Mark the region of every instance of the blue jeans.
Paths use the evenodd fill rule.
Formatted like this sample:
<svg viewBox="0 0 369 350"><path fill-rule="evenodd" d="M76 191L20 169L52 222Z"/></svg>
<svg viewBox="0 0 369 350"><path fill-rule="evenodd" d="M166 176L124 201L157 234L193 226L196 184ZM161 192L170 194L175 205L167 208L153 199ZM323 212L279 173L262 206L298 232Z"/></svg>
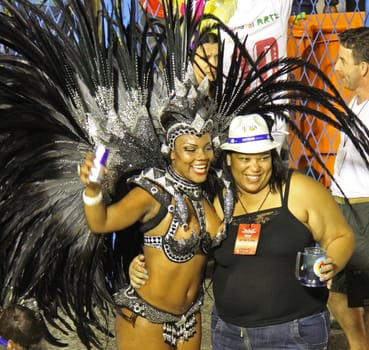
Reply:
<svg viewBox="0 0 369 350"><path fill-rule="evenodd" d="M309 350L320 350L327 349L330 323L329 312L327 311L299 319L284 323L264 327L244 328L228 323L221 320L214 305L212 313L211 325L212 331L211 337L213 350L274 350L278 349Z"/></svg>

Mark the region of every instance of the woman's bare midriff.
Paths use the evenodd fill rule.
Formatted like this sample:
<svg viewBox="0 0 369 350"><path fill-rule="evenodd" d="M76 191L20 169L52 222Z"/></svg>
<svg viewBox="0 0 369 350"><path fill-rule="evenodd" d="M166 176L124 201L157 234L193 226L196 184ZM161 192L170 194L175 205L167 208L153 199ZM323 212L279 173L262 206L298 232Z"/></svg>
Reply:
<svg viewBox="0 0 369 350"><path fill-rule="evenodd" d="M145 267L148 271L149 277L145 285L137 289L137 293L148 303L162 310L175 314L182 314L187 311L198 296L203 277L203 274L206 262L206 256L202 254L197 254L187 262L181 263L170 262L160 249L145 247L144 252L146 263Z"/></svg>

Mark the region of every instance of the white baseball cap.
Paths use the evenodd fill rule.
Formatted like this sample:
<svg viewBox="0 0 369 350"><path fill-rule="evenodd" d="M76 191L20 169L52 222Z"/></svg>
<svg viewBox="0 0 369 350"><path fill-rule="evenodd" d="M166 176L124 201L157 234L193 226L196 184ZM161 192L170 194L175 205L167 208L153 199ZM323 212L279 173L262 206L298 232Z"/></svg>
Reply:
<svg viewBox="0 0 369 350"><path fill-rule="evenodd" d="M280 143L272 140L270 134L268 126L264 118L257 114L251 114L249 115L238 116L234 118L230 124L227 142L221 145L221 149L241 153L250 154L261 153L279 147Z"/></svg>

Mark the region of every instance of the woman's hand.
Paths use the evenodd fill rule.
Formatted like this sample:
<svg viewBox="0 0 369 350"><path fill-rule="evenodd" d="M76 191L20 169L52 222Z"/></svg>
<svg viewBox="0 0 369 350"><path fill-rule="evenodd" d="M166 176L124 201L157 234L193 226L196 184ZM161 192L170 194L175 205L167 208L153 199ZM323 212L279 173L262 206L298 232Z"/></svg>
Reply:
<svg viewBox="0 0 369 350"><path fill-rule="evenodd" d="M137 289L141 286L146 284L146 280L149 278L147 270L145 268L145 258L143 254L136 256L131 262L129 268L129 273L130 283L133 288Z"/></svg>
<svg viewBox="0 0 369 350"><path fill-rule="evenodd" d="M91 182L89 179L89 175L91 174L91 170L94 166L94 154L90 153L86 157L83 163L78 169L78 173L80 177L81 182L86 186L86 195L89 196L93 197L99 194L100 190L101 190L101 186L99 183ZM107 169L104 170L107 172Z"/></svg>
<svg viewBox="0 0 369 350"><path fill-rule="evenodd" d="M324 267L321 267L321 271L320 271L323 275L324 276L320 277L320 281L326 281L330 284L329 282L331 281L333 277L336 273L336 268L332 258L328 257L327 257L325 261Z"/></svg>

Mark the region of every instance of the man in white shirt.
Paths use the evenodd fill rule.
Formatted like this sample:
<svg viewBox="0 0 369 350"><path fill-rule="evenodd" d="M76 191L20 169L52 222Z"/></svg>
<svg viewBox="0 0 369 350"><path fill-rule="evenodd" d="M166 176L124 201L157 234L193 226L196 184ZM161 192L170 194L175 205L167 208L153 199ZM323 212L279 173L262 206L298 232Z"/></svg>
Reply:
<svg viewBox="0 0 369 350"><path fill-rule="evenodd" d="M341 139L335 162L334 175L336 183L332 183L331 190L355 234L356 244L354 253L344 270L336 276L333 280L329 298L329 308L345 333L351 350L369 350L369 344L369 170L364 160L346 135L341 135ZM350 103L350 107L366 126L369 127L369 28L350 29L340 34L340 47L335 69L340 75L344 86L356 94ZM345 195L349 201L344 200Z"/></svg>

